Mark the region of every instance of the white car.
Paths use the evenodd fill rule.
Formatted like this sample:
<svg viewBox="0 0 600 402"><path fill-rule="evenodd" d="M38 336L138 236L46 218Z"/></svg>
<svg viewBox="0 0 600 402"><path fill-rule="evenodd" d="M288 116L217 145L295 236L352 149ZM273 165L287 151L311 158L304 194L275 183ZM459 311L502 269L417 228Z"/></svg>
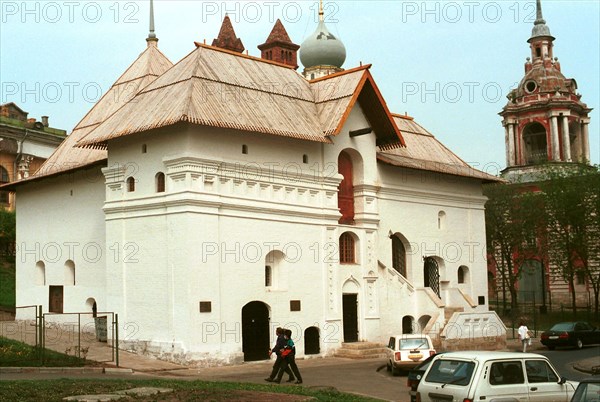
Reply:
<svg viewBox="0 0 600 402"><path fill-rule="evenodd" d="M400 371L414 368L423 361L436 353L429 336L418 334L404 334L390 337L386 350L387 367L388 371L392 371L393 375L398 375Z"/></svg>
<svg viewBox="0 0 600 402"><path fill-rule="evenodd" d="M560 376L545 356L529 353L498 352L470 351L468 352L450 352L435 357L420 381L417 390L417 401L423 402L470 401L568 402L574 393L578 383L568 381Z"/></svg>

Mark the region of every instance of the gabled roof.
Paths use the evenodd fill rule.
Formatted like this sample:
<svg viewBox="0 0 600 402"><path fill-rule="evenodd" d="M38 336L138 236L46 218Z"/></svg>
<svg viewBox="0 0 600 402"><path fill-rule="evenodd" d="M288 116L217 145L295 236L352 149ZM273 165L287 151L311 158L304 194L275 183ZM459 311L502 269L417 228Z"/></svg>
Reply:
<svg viewBox="0 0 600 402"><path fill-rule="evenodd" d="M26 179L10 184L14 186L46 177L52 176L98 163L108 158L106 150L81 148L76 147L76 143L90 132L106 119L130 100L142 89L173 65L168 59L156 46L156 41L148 41L148 46L76 126L72 132L42 165L35 174Z"/></svg>
<svg viewBox="0 0 600 402"><path fill-rule="evenodd" d="M406 145L402 136L401 131L396 124L369 70L371 64L359 67L310 81L317 105L323 130L326 135L338 135L357 100L377 136L377 145L382 149L394 148Z"/></svg>
<svg viewBox="0 0 600 402"><path fill-rule="evenodd" d="M407 147L387 150L377 153L377 158L380 162L395 166L413 169L429 171L457 176L480 179L486 182L503 182L504 180L473 168L451 151L411 117L394 114L393 118L401 131Z"/></svg>
<svg viewBox="0 0 600 402"><path fill-rule="evenodd" d="M196 49L137 95L134 101L130 102L81 140L79 146L105 148L108 140L181 122L214 127L227 128L327 143L332 142L328 135L338 135L355 102L360 103L376 134L378 145L385 147L402 146L402 138L366 66L331 76L325 79L308 82L291 68L282 64L197 43Z"/></svg>

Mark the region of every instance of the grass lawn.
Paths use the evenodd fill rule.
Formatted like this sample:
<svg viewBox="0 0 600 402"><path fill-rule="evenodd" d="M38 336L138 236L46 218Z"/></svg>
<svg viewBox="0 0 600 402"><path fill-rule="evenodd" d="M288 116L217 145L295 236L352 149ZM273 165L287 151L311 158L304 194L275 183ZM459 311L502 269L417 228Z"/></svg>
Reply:
<svg viewBox="0 0 600 402"><path fill-rule="evenodd" d="M303 387L237 383L196 381L174 380L82 380L60 379L61 380L2 381L0 389L0 401L49 401L60 401L67 396L96 394L107 393L139 387L156 387L173 389L174 392L128 399L126 400L171 402L180 401L280 401L284 402L289 401L313 400L320 401L377 401L377 400L359 396L341 393L331 389L312 389Z"/></svg>
<svg viewBox="0 0 600 402"><path fill-rule="evenodd" d="M0 338L0 367L77 367L87 365L95 365L95 362L89 362L71 355L62 354L45 348L43 355L43 363L40 355L40 351L34 347L24 343L1 337ZM0 401L4 400L0 398Z"/></svg>
<svg viewBox="0 0 600 402"><path fill-rule="evenodd" d="M14 262L12 263L6 262L3 257L0 257L0 306L11 307L15 307L15 275Z"/></svg>

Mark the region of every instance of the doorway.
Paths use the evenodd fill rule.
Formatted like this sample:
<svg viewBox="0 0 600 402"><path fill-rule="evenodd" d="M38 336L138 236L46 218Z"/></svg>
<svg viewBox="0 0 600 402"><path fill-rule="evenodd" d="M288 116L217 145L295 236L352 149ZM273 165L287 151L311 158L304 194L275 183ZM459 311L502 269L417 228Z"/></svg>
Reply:
<svg viewBox="0 0 600 402"><path fill-rule="evenodd" d="M269 359L269 310L265 303L257 301L253 301L245 305L242 309L242 344L244 356L244 361L252 361L265 360Z"/></svg>
<svg viewBox="0 0 600 402"><path fill-rule="evenodd" d="M49 286L49 312L56 313L63 313L63 286Z"/></svg>
<svg viewBox="0 0 600 402"><path fill-rule="evenodd" d="M344 342L358 342L358 305L357 294L343 294L343 320Z"/></svg>

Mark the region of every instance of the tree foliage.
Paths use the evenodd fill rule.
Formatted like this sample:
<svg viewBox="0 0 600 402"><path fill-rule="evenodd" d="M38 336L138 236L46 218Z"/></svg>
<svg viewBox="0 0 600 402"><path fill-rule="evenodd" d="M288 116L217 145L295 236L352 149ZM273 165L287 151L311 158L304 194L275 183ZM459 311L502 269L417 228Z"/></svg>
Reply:
<svg viewBox="0 0 600 402"><path fill-rule="evenodd" d="M550 166L544 171L546 178L538 184L543 195L544 205L547 218L547 251L553 271L567 282L571 289L572 305L576 310L575 280L577 272L581 271L594 293L594 302L596 314L598 312L600 291L600 171L598 167L580 166L570 169Z"/></svg>
<svg viewBox="0 0 600 402"><path fill-rule="evenodd" d="M496 268L503 289L511 293L511 309L518 308L517 287L518 281L522 274L523 262L530 258L538 259L551 269L554 277L562 278L570 286L572 307L576 309L575 279L578 271L582 271L594 293L595 312L598 313L600 293L600 170L597 166L591 167L587 165L549 165L541 169L542 174L536 182L524 184L499 184L488 186L483 190L488 199L486 206L486 223L488 254Z"/></svg>
<svg viewBox="0 0 600 402"><path fill-rule="evenodd" d="M16 238L16 215L13 211L9 211L3 208L0 208L0 255L12 255Z"/></svg>
<svg viewBox="0 0 600 402"><path fill-rule="evenodd" d="M486 187L483 192L488 198L485 208L486 212L486 234L488 254L496 268L497 278L501 281L500 285L504 292L508 291L511 296L511 310L516 311L518 307L517 284L524 266L523 262L527 259L540 254L540 245L537 239L543 216L540 212L539 198L529 191L525 191L521 186L501 184L495 184Z"/></svg>

